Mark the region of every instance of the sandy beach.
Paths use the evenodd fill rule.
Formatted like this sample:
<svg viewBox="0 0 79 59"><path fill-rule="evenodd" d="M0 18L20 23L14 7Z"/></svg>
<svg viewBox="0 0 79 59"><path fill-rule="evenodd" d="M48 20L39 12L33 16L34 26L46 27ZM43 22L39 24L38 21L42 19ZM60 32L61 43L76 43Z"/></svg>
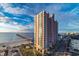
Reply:
<svg viewBox="0 0 79 59"><path fill-rule="evenodd" d="M32 43L30 39L29 41L27 40L23 40L25 39L21 40L13 41L10 42L0 43L0 46L7 46L11 47L18 46L22 44L27 44Z"/></svg>

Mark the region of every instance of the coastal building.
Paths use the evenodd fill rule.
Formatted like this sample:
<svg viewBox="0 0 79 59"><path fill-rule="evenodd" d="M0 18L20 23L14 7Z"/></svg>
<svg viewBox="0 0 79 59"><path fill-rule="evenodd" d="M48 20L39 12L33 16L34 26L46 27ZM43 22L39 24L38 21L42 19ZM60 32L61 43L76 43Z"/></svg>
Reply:
<svg viewBox="0 0 79 59"><path fill-rule="evenodd" d="M79 55L79 40L77 39L72 39L70 43L70 49L69 50L72 54L73 55Z"/></svg>
<svg viewBox="0 0 79 59"><path fill-rule="evenodd" d="M43 54L45 50L46 51L48 48L53 46L54 45L55 45L57 39L58 31L58 24L56 20L54 20L54 14L51 16L47 13L43 11L44 12L41 12L34 17L34 46L37 51L39 51L40 50Z"/></svg>

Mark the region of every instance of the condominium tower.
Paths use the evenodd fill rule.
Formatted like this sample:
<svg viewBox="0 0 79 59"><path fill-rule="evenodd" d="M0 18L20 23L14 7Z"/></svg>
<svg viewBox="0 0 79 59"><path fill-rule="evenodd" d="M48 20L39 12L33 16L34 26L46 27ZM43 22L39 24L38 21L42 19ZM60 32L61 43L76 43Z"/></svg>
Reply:
<svg viewBox="0 0 79 59"><path fill-rule="evenodd" d="M58 29L58 25L57 21L54 20L54 14L51 16L47 13L43 11L44 12L41 12L34 17L34 46L37 51L39 51L43 52L48 49L48 48L53 46L54 45L55 45L57 39Z"/></svg>

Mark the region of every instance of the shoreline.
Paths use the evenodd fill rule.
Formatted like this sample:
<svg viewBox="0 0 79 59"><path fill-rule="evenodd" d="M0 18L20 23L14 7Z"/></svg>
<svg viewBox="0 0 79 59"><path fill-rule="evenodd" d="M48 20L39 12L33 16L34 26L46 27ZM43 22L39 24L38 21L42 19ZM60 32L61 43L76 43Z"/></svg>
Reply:
<svg viewBox="0 0 79 59"><path fill-rule="evenodd" d="M25 39L21 40L16 40L18 41L14 40L16 41L6 42L0 43L0 46L7 46L11 47L18 46L22 44L28 44L33 42L30 40L28 41L27 39L23 40Z"/></svg>

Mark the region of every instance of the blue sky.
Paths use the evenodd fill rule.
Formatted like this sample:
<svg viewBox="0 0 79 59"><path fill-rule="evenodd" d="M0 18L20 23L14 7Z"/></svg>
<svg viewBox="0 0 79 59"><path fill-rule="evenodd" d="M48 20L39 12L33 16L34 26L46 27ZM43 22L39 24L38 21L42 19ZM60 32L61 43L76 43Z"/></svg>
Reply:
<svg viewBox="0 0 79 59"><path fill-rule="evenodd" d="M75 3L77 4L54 4L56 3L52 4L53 3L48 4L42 3L44 4L36 3L38 4L34 3L36 4L32 3L21 3L23 4L20 3L16 4L18 3L6 4L2 3L4 4L0 4L0 16L2 20L0 22L0 32L3 31L1 32L8 31L6 32L10 31L11 32L16 31L16 32L20 31L33 32L34 25L33 27L34 23L34 18L33 17L40 12L44 10L50 14L53 14L54 12L55 16L55 20L57 20L59 25L58 24L59 28L58 26L59 32L79 32L79 4Z"/></svg>

